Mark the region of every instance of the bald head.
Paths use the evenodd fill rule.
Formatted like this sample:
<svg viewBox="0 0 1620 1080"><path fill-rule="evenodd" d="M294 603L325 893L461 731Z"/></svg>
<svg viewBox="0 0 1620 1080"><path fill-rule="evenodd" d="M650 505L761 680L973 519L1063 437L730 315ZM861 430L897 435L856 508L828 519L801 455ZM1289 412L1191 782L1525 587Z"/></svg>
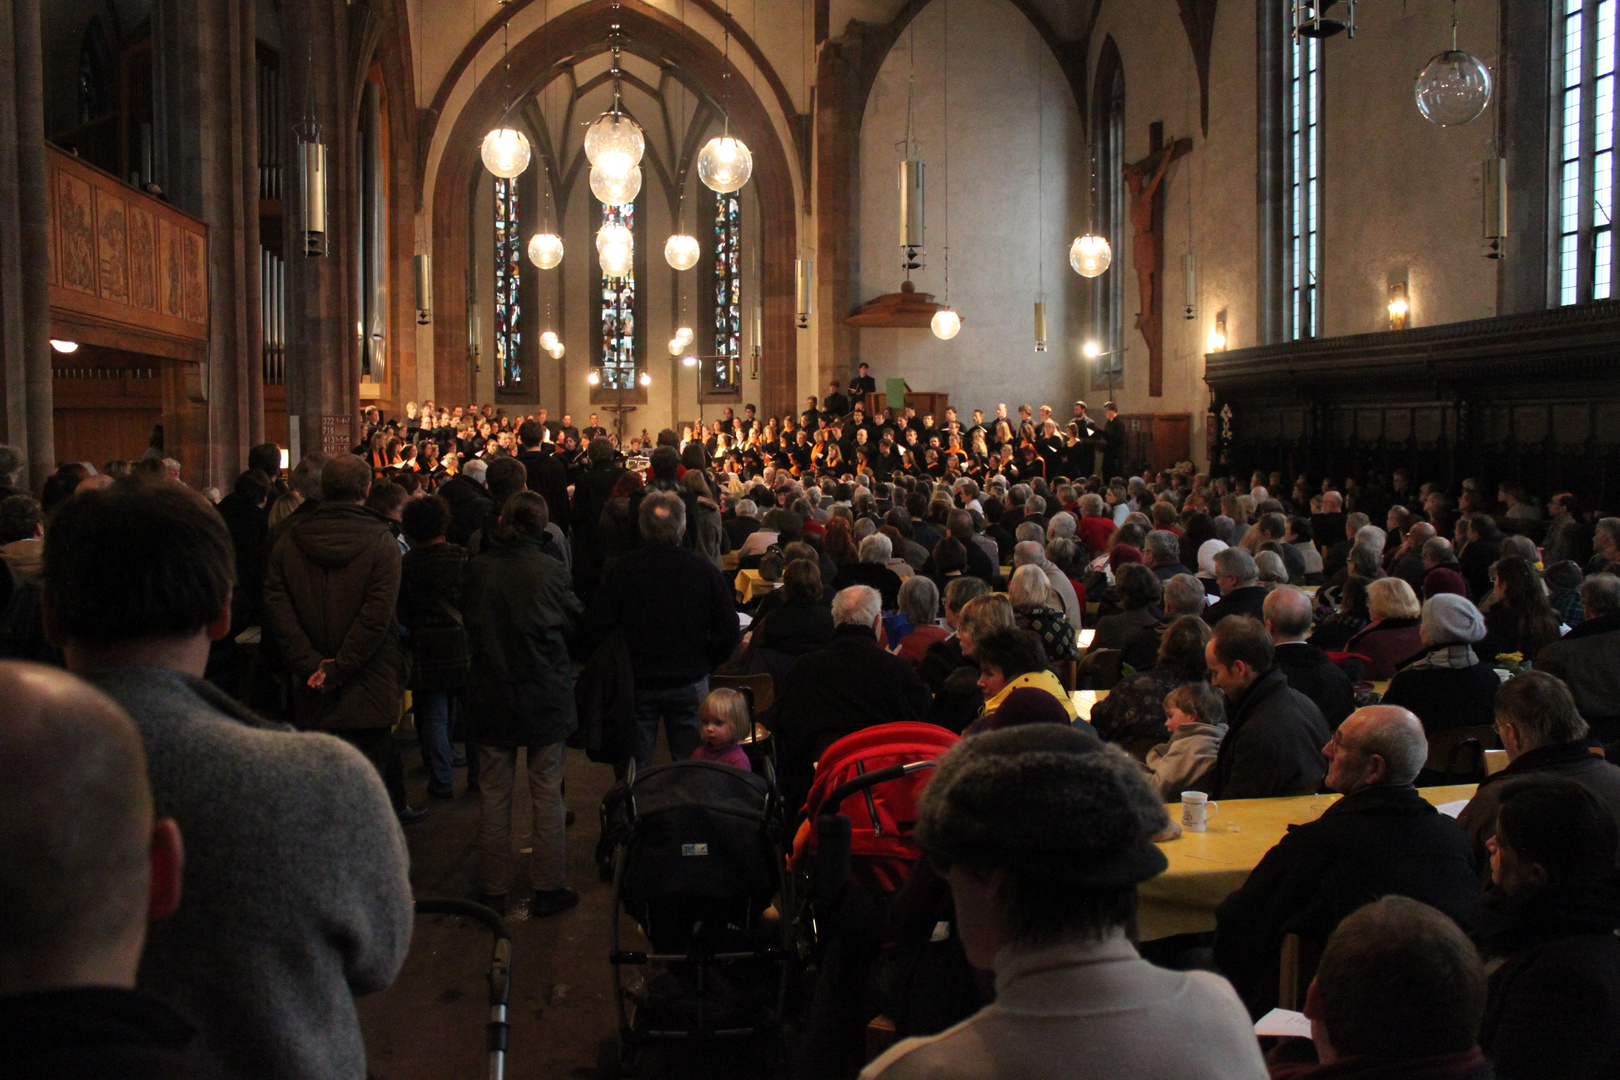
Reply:
<svg viewBox="0 0 1620 1080"><path fill-rule="evenodd" d="M1328 789L1347 794L1370 786L1412 784L1427 760L1428 744L1421 723L1412 712L1399 706L1376 705L1359 708L1345 720L1326 749L1329 758Z"/></svg>
<svg viewBox="0 0 1620 1080"><path fill-rule="evenodd" d="M1418 522L1409 529L1407 535L1408 543L1415 547L1420 547L1425 543L1437 535L1434 526L1428 522Z"/></svg>
<svg viewBox="0 0 1620 1080"><path fill-rule="evenodd" d="M1263 606L1264 621L1274 643L1296 642L1304 640L1312 625L1312 607L1310 599L1302 590L1289 586L1279 586L1266 597Z"/></svg>
<svg viewBox="0 0 1620 1080"><path fill-rule="evenodd" d="M0 948L0 992L82 985L132 986L149 915L167 915L179 901L179 840L172 821L155 828L142 740L127 715L110 698L74 676L54 668L9 661L0 666L0 816Z"/></svg>

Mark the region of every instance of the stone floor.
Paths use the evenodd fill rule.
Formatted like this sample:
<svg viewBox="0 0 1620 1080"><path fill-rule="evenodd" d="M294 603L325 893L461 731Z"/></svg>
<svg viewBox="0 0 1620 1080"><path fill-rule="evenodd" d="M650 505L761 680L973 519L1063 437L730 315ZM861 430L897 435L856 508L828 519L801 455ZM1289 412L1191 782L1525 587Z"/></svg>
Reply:
<svg viewBox="0 0 1620 1080"><path fill-rule="evenodd" d="M546 920L528 920L526 903L507 916L513 937L508 1076L538 1078L595 1077L599 1041L617 1036L611 965L607 964L611 886L600 881L592 858L598 833L597 808L613 777L609 768L589 762L581 751L568 751L567 802L578 818L568 834L569 881L582 897L578 908ZM373 1073L393 1080L454 1080L488 1076L486 982L492 939L486 931L462 919L419 916L409 958L392 988L362 1000L360 1010ZM463 794L465 769L457 769L455 801L428 800L417 745L403 742L411 804L429 806L429 819L407 829L415 896L466 898L471 892L479 796ZM518 821L527 821L526 791L518 784ZM518 880L524 882L528 857L519 855ZM523 829L514 829L514 844L527 845ZM510 896L513 905L527 898L516 889Z"/></svg>

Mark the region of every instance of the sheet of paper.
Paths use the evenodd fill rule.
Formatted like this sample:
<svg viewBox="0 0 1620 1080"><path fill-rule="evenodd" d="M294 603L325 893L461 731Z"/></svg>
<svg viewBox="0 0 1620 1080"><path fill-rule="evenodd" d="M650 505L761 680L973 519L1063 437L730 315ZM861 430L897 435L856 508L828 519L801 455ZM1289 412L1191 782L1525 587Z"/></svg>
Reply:
<svg viewBox="0 0 1620 1080"><path fill-rule="evenodd" d="M745 612L738 612L739 626L741 630L747 630L751 625L753 620L752 616Z"/></svg>
<svg viewBox="0 0 1620 1080"><path fill-rule="evenodd" d="M1440 812L1455 819L1468 804L1471 800L1467 799L1463 799L1440 804L1436 807Z"/></svg>
<svg viewBox="0 0 1620 1080"><path fill-rule="evenodd" d="M1255 1023L1255 1033L1260 1036L1287 1036L1311 1038L1311 1022L1302 1012L1275 1008Z"/></svg>

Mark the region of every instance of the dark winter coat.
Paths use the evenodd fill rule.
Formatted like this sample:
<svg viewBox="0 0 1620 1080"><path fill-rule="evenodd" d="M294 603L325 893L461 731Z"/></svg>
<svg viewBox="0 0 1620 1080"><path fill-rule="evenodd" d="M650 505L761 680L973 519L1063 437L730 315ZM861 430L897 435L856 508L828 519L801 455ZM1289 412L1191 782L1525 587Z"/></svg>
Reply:
<svg viewBox="0 0 1620 1080"><path fill-rule="evenodd" d="M1563 777L1586 788L1615 818L1616 826L1620 831L1620 767L1591 753L1584 742L1577 741L1539 747L1526 751L1500 771L1480 783L1473 797L1457 819L1470 838L1477 868L1482 879L1489 879L1489 857L1485 842L1494 835L1497 814L1503 791L1517 779L1530 775Z"/></svg>
<svg viewBox="0 0 1620 1080"><path fill-rule="evenodd" d="M265 613L294 678L294 714L300 728L319 730L355 730L393 727L400 715L407 663L397 632L397 605L401 576L401 554L388 520L360 505L325 503L286 530L272 552L266 583ZM308 690L306 681L326 659L336 660L327 670L324 690Z"/></svg>
<svg viewBox="0 0 1620 1080"><path fill-rule="evenodd" d="M1311 700L1289 686L1282 671L1275 668L1259 677L1236 701L1227 701L1228 732L1221 744L1213 775L1211 795L1217 799L1256 798L1315 793L1327 771L1322 749L1331 735L1320 710Z"/></svg>
<svg viewBox="0 0 1620 1080"><path fill-rule="evenodd" d="M403 556L398 620L406 630L406 641L412 656L411 689L419 693L460 689L466 685L469 672L470 650L461 610L464 572L468 553L457 544L443 542L414 548Z"/></svg>
<svg viewBox="0 0 1620 1080"><path fill-rule="evenodd" d="M565 741L577 725L568 645L583 609L572 589L569 574L558 561L544 553L546 538L521 535L513 538L493 538L487 550L467 562L464 581L463 609L472 655L467 701L474 742L507 748L548 746Z"/></svg>
<svg viewBox="0 0 1620 1080"><path fill-rule="evenodd" d="M1397 894L1423 901L1464 924L1479 896L1479 886L1469 861L1467 839L1452 819L1441 814L1410 785L1369 787L1338 800L1314 822L1291 826L1282 840L1266 854L1239 891L1228 896L1216 910L1215 960L1257 1017L1275 1006L1281 940L1285 934L1299 934L1305 943L1319 950L1340 921L1352 911L1385 895Z"/></svg>
<svg viewBox="0 0 1620 1080"><path fill-rule="evenodd" d="M1275 648L1275 666L1283 670L1289 685L1312 700L1321 711L1330 728L1335 729L1355 709L1355 695L1349 677L1317 647L1303 642L1278 644Z"/></svg>

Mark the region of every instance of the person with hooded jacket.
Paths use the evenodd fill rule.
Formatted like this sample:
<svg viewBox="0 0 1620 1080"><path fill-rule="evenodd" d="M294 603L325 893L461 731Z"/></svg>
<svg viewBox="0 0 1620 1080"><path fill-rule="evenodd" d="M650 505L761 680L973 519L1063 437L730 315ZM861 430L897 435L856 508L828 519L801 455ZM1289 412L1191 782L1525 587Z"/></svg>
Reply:
<svg viewBox="0 0 1620 1080"><path fill-rule="evenodd" d="M421 812L406 807L402 767L391 734L400 716L407 666L397 630L397 601L401 579L401 552L390 522L364 505L371 485L371 468L362 458L343 453L322 466L320 506L291 525L276 543L270 558L265 587L265 614L293 676L293 715L300 729L330 732L355 745L374 763L383 777L396 811L407 820L419 820Z"/></svg>
<svg viewBox="0 0 1620 1080"><path fill-rule="evenodd" d="M560 561L547 554L549 510L543 497L526 489L507 498L485 549L467 562L461 603L472 655L467 701L473 739L480 745L482 798L476 884L487 905L502 911L512 871L511 821L518 748L526 748L533 827L531 881L535 891L531 913L545 918L577 905L579 895L566 886L565 811L562 792L565 743L578 725L571 679L572 661L568 643L584 610Z"/></svg>

